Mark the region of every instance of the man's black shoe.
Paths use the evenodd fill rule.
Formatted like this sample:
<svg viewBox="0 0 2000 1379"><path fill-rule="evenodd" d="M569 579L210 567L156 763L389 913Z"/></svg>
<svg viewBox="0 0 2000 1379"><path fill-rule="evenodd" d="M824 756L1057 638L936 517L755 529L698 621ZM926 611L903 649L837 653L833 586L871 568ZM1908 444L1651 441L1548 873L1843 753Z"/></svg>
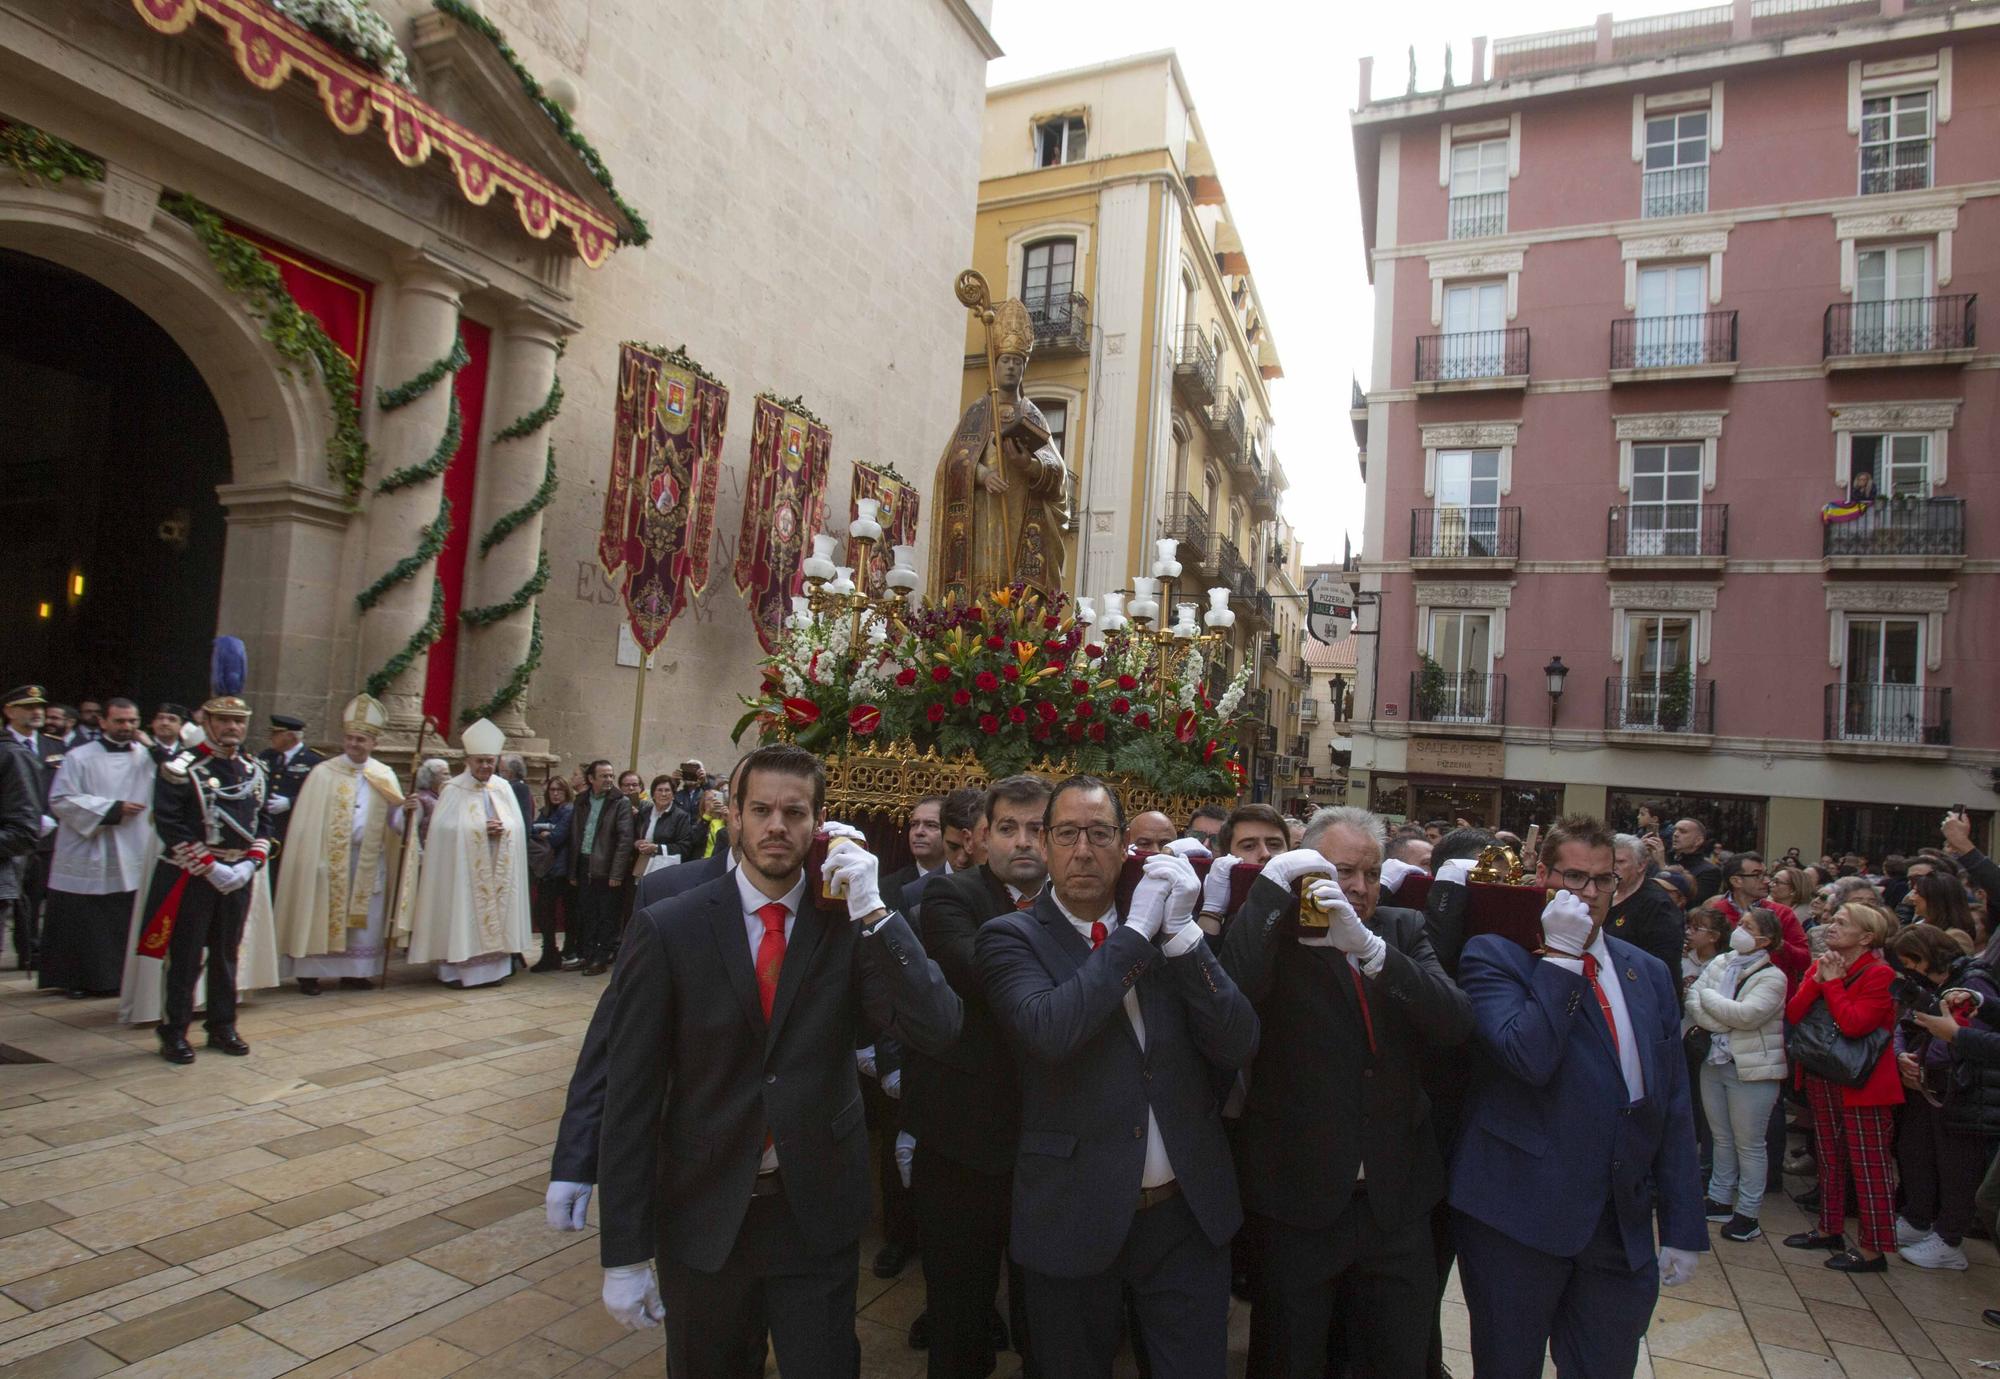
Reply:
<svg viewBox="0 0 2000 1379"><path fill-rule="evenodd" d="M601 962L593 962L580 968L580 975L587 977L602 975L608 971L608 964Z"/></svg>
<svg viewBox="0 0 2000 1379"><path fill-rule="evenodd" d="M1760 1224L1757 1219L1734 1214L1721 1231L1722 1238L1737 1243L1747 1243L1759 1238L1762 1234Z"/></svg>
<svg viewBox="0 0 2000 1379"><path fill-rule="evenodd" d="M1831 1255L1825 1262L1825 1267L1848 1273L1886 1273L1888 1269L1887 1254L1879 1255L1872 1259L1865 1258L1857 1250L1849 1249Z"/></svg>
<svg viewBox="0 0 2000 1379"><path fill-rule="evenodd" d="M341 977L340 982L341 988L347 990L359 990L364 991L374 989L374 984L370 979L358 977Z"/></svg>
<svg viewBox="0 0 2000 1379"><path fill-rule="evenodd" d="M316 996L322 993L322 987L319 979L310 977L302 977L297 979L298 988L302 995Z"/></svg>
<svg viewBox="0 0 2000 1379"><path fill-rule="evenodd" d="M208 1030L206 1042L207 1047L216 1049L230 1056L247 1056L250 1052L250 1046L240 1038L234 1029L225 1027Z"/></svg>
<svg viewBox="0 0 2000 1379"><path fill-rule="evenodd" d="M897 1278L907 1263L911 1252L907 1247L892 1242L884 1245L878 1252L872 1263L872 1271L875 1276L882 1279Z"/></svg>
<svg viewBox="0 0 2000 1379"><path fill-rule="evenodd" d="M561 960L561 966L563 970L576 970L584 966L584 961L580 956L572 955L564 955Z"/></svg>
<svg viewBox="0 0 2000 1379"><path fill-rule="evenodd" d="M1705 1199L1704 1206L1705 1218L1710 1222L1720 1223L1729 1221L1735 1213L1732 1205L1716 1201L1712 1199Z"/></svg>
<svg viewBox="0 0 2000 1379"><path fill-rule="evenodd" d="M182 1032L162 1029L158 1033L161 1046L161 1056L170 1063L180 1065L192 1064L197 1056Z"/></svg>
<svg viewBox="0 0 2000 1379"><path fill-rule="evenodd" d="M1844 1237L1839 1234L1820 1234L1816 1230L1789 1235L1783 1242L1786 1247L1795 1249L1841 1251L1845 1249Z"/></svg>
<svg viewBox="0 0 2000 1379"><path fill-rule="evenodd" d="M912 1322L908 1335L908 1345L910 1349L927 1351L931 1344L931 1322L928 1312L923 1312Z"/></svg>
<svg viewBox="0 0 2000 1379"><path fill-rule="evenodd" d="M1982 1318L1987 1325L2000 1328L2000 1309L1989 1308L1982 1311Z"/></svg>
<svg viewBox="0 0 2000 1379"><path fill-rule="evenodd" d="M545 948L537 962L529 969L533 972L539 973L559 970L563 964L561 957L553 948Z"/></svg>

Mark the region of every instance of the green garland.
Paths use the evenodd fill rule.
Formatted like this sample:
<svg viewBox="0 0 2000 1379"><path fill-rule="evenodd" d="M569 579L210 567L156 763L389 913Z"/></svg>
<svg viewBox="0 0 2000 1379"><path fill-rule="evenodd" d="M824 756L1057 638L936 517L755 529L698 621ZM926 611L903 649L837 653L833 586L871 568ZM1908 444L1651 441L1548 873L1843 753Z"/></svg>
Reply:
<svg viewBox="0 0 2000 1379"><path fill-rule="evenodd" d="M547 587L551 577L551 569L546 550L538 553L537 568L525 583L503 602L476 608L462 609L459 615L462 621L471 626L486 626L500 621L530 604Z"/></svg>
<svg viewBox="0 0 2000 1379"><path fill-rule="evenodd" d="M560 411L564 396L561 380L558 375L553 377L549 393L541 406L513 422L496 434L492 439L496 442L524 438L552 422Z"/></svg>
<svg viewBox="0 0 2000 1379"><path fill-rule="evenodd" d="M774 391L766 390L757 395L760 400L770 401L783 410L800 415L813 424L824 427L826 423L803 403L802 397L781 398Z"/></svg>
<svg viewBox="0 0 2000 1379"><path fill-rule="evenodd" d="M548 506L559 486L552 442L548 445L544 477L536 492L522 505L500 516L479 541L479 553L483 557L515 530Z"/></svg>
<svg viewBox="0 0 2000 1379"><path fill-rule="evenodd" d="M105 171L104 161L41 129L23 124L0 122L0 160L13 167L25 182L61 183L67 176L89 181L101 181Z"/></svg>
<svg viewBox="0 0 2000 1379"><path fill-rule="evenodd" d="M444 594L442 582L434 577L429 612L425 623L415 631L399 652L366 680L366 689L371 696L381 697L390 687L413 663L416 657L436 642L442 634Z"/></svg>
<svg viewBox="0 0 2000 1379"><path fill-rule="evenodd" d="M433 521L422 529L417 548L399 561L358 595L356 601L359 610L364 613L370 610L390 588L413 577L424 564L433 559L442 551L451 528L451 506L449 498L441 494L438 512Z"/></svg>
<svg viewBox="0 0 2000 1379"><path fill-rule="evenodd" d="M527 654L504 685L486 703L463 710L460 716L461 724L469 724L483 718L488 718L517 702L526 689L543 656L543 634L538 605L534 610Z"/></svg>
<svg viewBox="0 0 2000 1379"><path fill-rule="evenodd" d="M300 308L275 267L252 244L229 232L213 209L183 193L165 193L160 205L189 226L204 248L224 285L244 299L246 313L263 323L261 332L284 359L301 366L312 363L327 393L334 426L327 443L329 472L351 500L361 494L370 462L369 448L362 436L353 361L335 344L315 318Z"/></svg>
<svg viewBox="0 0 2000 1379"><path fill-rule="evenodd" d="M447 355L435 361L410 380L394 388L378 388L377 401L381 411L393 411L413 403L429 393L445 377L467 366L471 361L462 337L455 322L452 349Z"/></svg>
<svg viewBox="0 0 2000 1379"><path fill-rule="evenodd" d="M686 370L707 381L715 382L719 380L687 352L684 344L669 348L648 342L635 340L624 342L636 348L660 358L663 362Z"/></svg>
<svg viewBox="0 0 2000 1379"><path fill-rule="evenodd" d="M445 430L431 456L422 462L395 470L381 480L375 491L381 494L392 493L428 479L441 477L458 449L462 435L462 414L456 391L452 390L450 397Z"/></svg>
<svg viewBox="0 0 2000 1379"><path fill-rule="evenodd" d="M620 231L619 242L642 246L650 242L652 232L643 217L617 192L610 172L596 149L585 139L566 110L547 95L493 23L462 0L433 0L433 7L485 38L513 71L527 96L541 109L629 223L630 232Z"/></svg>

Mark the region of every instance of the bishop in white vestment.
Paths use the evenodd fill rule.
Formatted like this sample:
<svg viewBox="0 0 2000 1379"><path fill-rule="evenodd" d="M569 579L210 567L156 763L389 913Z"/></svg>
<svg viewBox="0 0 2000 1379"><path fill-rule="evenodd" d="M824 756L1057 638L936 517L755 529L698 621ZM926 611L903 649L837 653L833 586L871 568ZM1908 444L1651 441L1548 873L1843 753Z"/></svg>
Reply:
<svg viewBox="0 0 2000 1379"><path fill-rule="evenodd" d="M527 828L510 785L495 775L505 735L484 718L464 730L465 770L444 785L432 815L413 913L409 919L409 962L437 962L439 980L469 987L497 982L510 975L515 954L526 954L533 939L526 844Z"/></svg>
<svg viewBox="0 0 2000 1379"><path fill-rule="evenodd" d="M49 878L39 986L64 990L72 998L116 993L122 980L126 934L136 891L152 877L146 855L153 830L151 814L155 766L152 756L137 744L138 712L132 701L112 698L103 713L103 738L77 745L66 755L49 794L49 809L59 823Z"/></svg>

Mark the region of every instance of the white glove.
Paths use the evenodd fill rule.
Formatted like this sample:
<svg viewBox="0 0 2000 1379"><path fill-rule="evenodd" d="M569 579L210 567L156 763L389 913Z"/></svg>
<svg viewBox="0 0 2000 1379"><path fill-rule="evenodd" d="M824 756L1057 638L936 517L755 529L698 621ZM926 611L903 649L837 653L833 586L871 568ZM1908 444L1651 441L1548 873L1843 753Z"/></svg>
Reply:
<svg viewBox="0 0 2000 1379"><path fill-rule="evenodd" d="M654 1273L653 1264L649 1263L605 1268L602 1289L602 1299L607 1310L613 1318L629 1329L640 1330L661 1324L664 1319L664 1310Z"/></svg>
<svg viewBox="0 0 2000 1379"><path fill-rule="evenodd" d="M1581 957L1592 936L1594 921L1587 904L1568 890L1561 890L1547 903L1541 917L1545 946L1558 955L1574 959Z"/></svg>
<svg viewBox="0 0 2000 1379"><path fill-rule="evenodd" d="M857 1070L862 1076L873 1078L878 1076L874 1045L855 1050L855 1055Z"/></svg>
<svg viewBox="0 0 2000 1379"><path fill-rule="evenodd" d="M1695 1275L1698 1258L1697 1253L1670 1247L1661 1247L1658 1263L1661 1285L1669 1287L1678 1287L1691 1282Z"/></svg>
<svg viewBox="0 0 2000 1379"><path fill-rule="evenodd" d="M593 1184L561 1181L550 1181L545 1194L545 1209L549 1226L557 1231L580 1231L586 1228L586 1214L593 1188Z"/></svg>
<svg viewBox="0 0 2000 1379"><path fill-rule="evenodd" d="M58 825L57 820L46 814L41 814L40 817L38 837L45 837L56 829Z"/></svg>
<svg viewBox="0 0 2000 1379"><path fill-rule="evenodd" d="M828 855L822 872L830 888L843 889L850 920L859 921L883 908L879 885L879 859L859 845L835 849Z"/></svg>
<svg viewBox="0 0 2000 1379"><path fill-rule="evenodd" d="M883 1093L891 1098L900 1099L901 1069L894 1069L881 1077L880 1084Z"/></svg>
<svg viewBox="0 0 2000 1379"><path fill-rule="evenodd" d="M907 1190L911 1185L914 1149L916 1145L915 1137L909 1131L900 1131L897 1136L894 1145L894 1156L899 1177Z"/></svg>
<svg viewBox="0 0 2000 1379"><path fill-rule="evenodd" d="M1435 879L1440 882L1447 882L1463 886L1468 884L1469 876L1474 864L1473 859L1460 858L1447 861L1440 865L1435 874Z"/></svg>
<svg viewBox="0 0 2000 1379"><path fill-rule="evenodd" d="M1380 882L1382 890L1393 893L1399 889L1404 880L1413 875L1424 874L1423 869L1394 859L1385 859L1382 864Z"/></svg>
<svg viewBox="0 0 2000 1379"><path fill-rule="evenodd" d="M1235 866L1243 859L1226 854L1214 859L1203 883L1203 894L1200 908L1203 913L1226 916L1230 895L1230 876Z"/></svg>
<svg viewBox="0 0 2000 1379"><path fill-rule="evenodd" d="M248 884L254 872L253 863L245 861L232 864L218 863L209 871L207 878L218 891L225 894L231 893Z"/></svg>
<svg viewBox="0 0 2000 1379"><path fill-rule="evenodd" d="M1155 872L1150 858L1130 901L1124 924L1149 941L1157 935L1164 920L1168 898L1173 884L1167 875Z"/></svg>
<svg viewBox="0 0 2000 1379"><path fill-rule="evenodd" d="M287 797L279 795L273 795L267 800L266 807L268 812L273 815L279 815L289 812L293 802Z"/></svg>
<svg viewBox="0 0 2000 1379"><path fill-rule="evenodd" d="M1299 942L1302 947L1331 948L1352 956L1361 967L1376 970L1386 947L1385 941L1370 930L1359 918L1335 880L1317 880L1309 883L1309 894L1314 902L1329 913L1330 923L1325 935L1301 935Z"/></svg>
<svg viewBox="0 0 2000 1379"><path fill-rule="evenodd" d="M1198 856L1207 857L1212 855L1210 851L1199 839L1189 838L1181 838L1170 841L1162 851L1189 858Z"/></svg>
<svg viewBox="0 0 2000 1379"><path fill-rule="evenodd" d="M867 841L865 833L857 827L842 822L829 820L823 825L822 830L828 838L844 837L866 846Z"/></svg>
<svg viewBox="0 0 2000 1379"><path fill-rule="evenodd" d="M1163 913L1162 925L1164 938L1170 941L1192 924L1203 884L1189 861L1180 854L1161 852L1148 859L1144 867L1147 874L1157 874L1168 880L1169 888Z"/></svg>
<svg viewBox="0 0 2000 1379"><path fill-rule="evenodd" d="M1326 857L1314 849L1298 848L1280 854L1264 865L1262 876L1270 879L1289 892L1294 882L1304 876L1315 874L1331 876L1334 869Z"/></svg>

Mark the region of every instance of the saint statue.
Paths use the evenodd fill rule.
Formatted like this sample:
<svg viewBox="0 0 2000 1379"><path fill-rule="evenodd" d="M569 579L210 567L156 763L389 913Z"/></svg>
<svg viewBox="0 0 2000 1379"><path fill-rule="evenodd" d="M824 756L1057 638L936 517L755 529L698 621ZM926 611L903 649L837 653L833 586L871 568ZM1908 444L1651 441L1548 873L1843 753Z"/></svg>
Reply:
<svg viewBox="0 0 2000 1379"><path fill-rule="evenodd" d="M960 278L960 297L986 321L990 390L967 407L938 465L935 487L932 589L942 598L973 604L993 589L1019 582L1053 593L1064 589L1067 532L1070 526L1069 473L1040 410L1020 390L1035 335L1027 306L1011 297L986 310L984 280L969 272ZM977 280L975 300L967 300L971 280Z"/></svg>

